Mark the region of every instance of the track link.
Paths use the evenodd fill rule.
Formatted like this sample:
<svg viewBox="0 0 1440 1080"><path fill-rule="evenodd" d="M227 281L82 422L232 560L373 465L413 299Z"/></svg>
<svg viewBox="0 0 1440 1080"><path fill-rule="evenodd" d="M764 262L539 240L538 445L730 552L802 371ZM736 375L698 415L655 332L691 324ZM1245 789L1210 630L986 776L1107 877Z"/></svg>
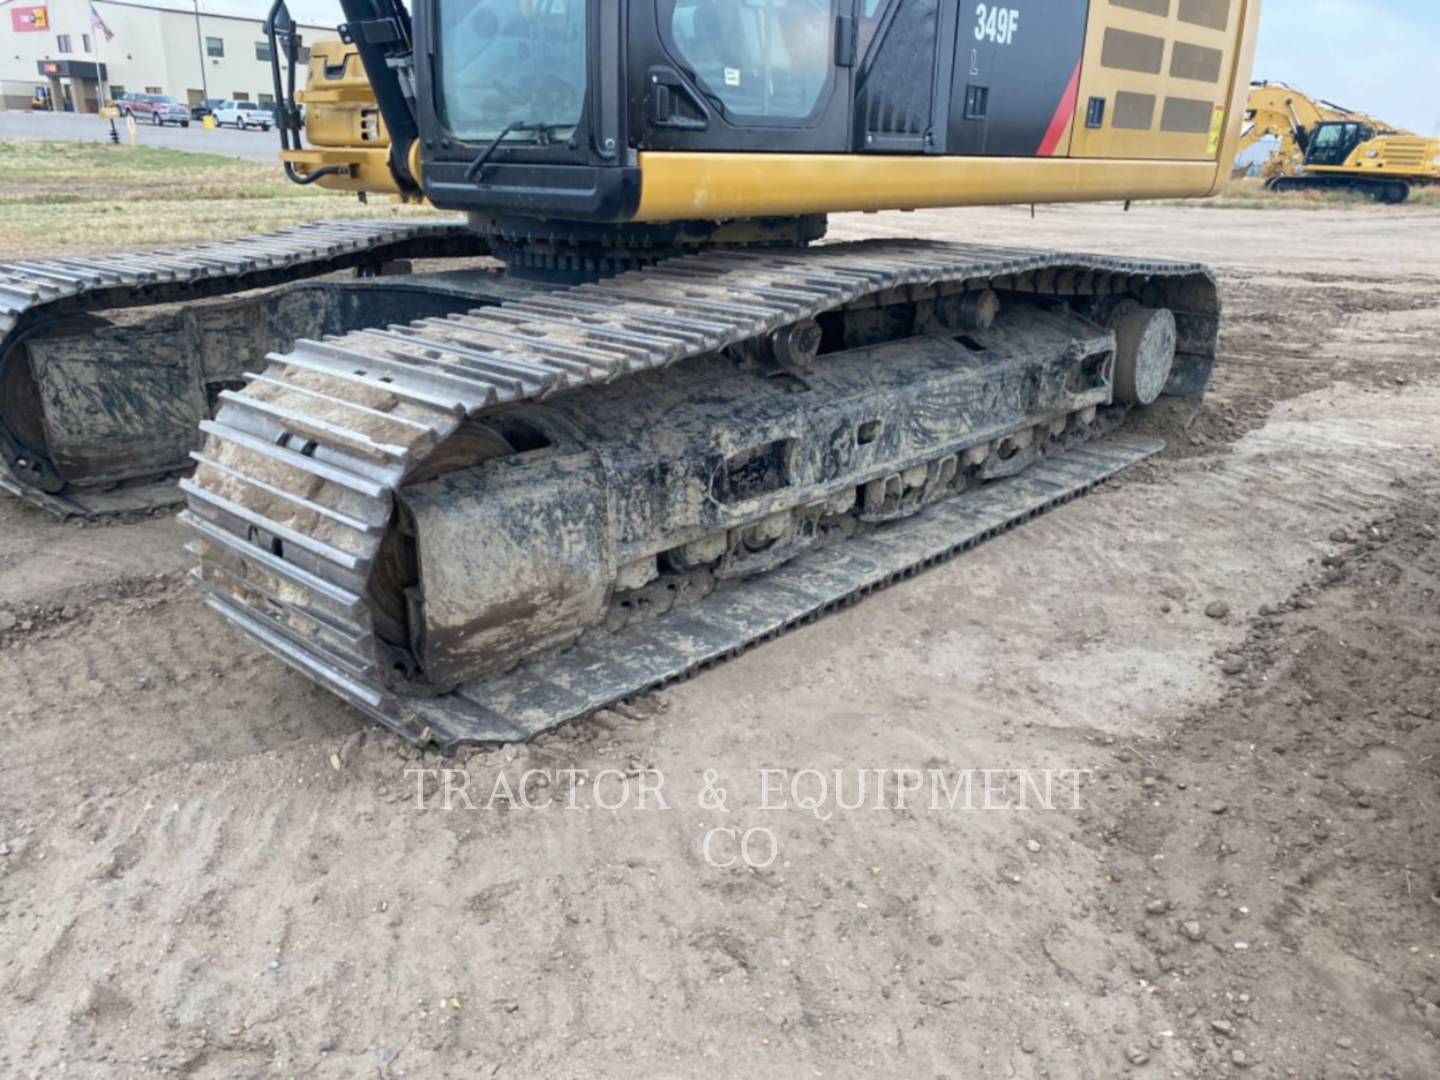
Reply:
<svg viewBox="0 0 1440 1080"><path fill-rule="evenodd" d="M452 747L463 742L524 738L737 650L949 552L944 543L858 582L806 600L792 618L778 610L762 626L745 624L695 657L616 666L591 691L557 696L548 707L536 686L565 683L566 658L523 664L501 687L468 686L441 696L421 696L397 678L366 595L399 490L466 419L524 401L577 391L751 341L826 312L950 290L999 290L1063 297L1132 296L1176 312L1180 346L1169 393L1200 395L1214 359L1219 309L1213 278L1202 266L965 245L873 240L797 251L712 253L683 258L592 285L381 331L362 331L322 342L302 341L287 355L275 355L242 393L227 393L199 453L195 478L184 482L198 577L216 610L279 657L412 741ZM990 523L982 536L1062 501L1156 448L1132 443L1057 462L1038 488L1026 488L1028 474L1004 483L1032 493ZM760 595L769 575L723 593ZM991 491L955 499L967 504ZM898 525L873 536L898 536ZM929 510L917 520L942 520Z"/></svg>

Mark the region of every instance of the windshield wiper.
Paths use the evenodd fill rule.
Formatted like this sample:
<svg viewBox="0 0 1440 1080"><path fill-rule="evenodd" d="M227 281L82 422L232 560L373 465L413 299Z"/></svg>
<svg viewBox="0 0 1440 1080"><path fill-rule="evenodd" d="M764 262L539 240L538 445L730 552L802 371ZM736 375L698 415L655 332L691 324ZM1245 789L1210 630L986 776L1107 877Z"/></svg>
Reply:
<svg viewBox="0 0 1440 1080"><path fill-rule="evenodd" d="M565 125L553 123L533 123L519 120L508 123L466 169L465 179L470 182L479 184L485 168L506 137L516 132L534 132L537 136L537 144L546 145L551 144L555 132Z"/></svg>

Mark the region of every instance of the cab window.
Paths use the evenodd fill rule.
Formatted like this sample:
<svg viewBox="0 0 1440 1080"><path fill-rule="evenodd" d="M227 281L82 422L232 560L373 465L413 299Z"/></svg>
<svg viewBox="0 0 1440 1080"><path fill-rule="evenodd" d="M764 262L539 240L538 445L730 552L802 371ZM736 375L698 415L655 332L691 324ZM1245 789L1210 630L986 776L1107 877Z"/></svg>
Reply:
<svg viewBox="0 0 1440 1080"><path fill-rule="evenodd" d="M545 128L554 139L567 139L582 119L587 83L587 0L436 0L437 40L437 95L441 122L458 137L471 142L495 139L516 123ZM537 139L533 130L515 130L510 136L517 141Z"/></svg>
<svg viewBox="0 0 1440 1080"><path fill-rule="evenodd" d="M1309 163L1324 165L1343 165L1360 140L1360 124L1348 123L1329 123L1321 125L1315 133L1308 156Z"/></svg>
<svg viewBox="0 0 1440 1080"><path fill-rule="evenodd" d="M773 119L805 119L816 111L831 77L835 0L658 0L661 25L669 28L670 42L682 63L694 73L704 90L721 102L727 112L736 116Z"/></svg>

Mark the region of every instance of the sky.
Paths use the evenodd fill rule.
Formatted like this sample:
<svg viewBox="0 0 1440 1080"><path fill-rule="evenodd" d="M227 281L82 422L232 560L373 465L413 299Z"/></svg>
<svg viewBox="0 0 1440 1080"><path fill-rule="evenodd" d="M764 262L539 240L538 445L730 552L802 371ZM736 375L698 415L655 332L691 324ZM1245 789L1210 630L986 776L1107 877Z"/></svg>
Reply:
<svg viewBox="0 0 1440 1080"><path fill-rule="evenodd" d="M1261 32L1255 70L1255 78L1283 81L1312 96L1367 113L1420 134L1440 136L1440 4L1435 0L1263 0Z"/></svg>
<svg viewBox="0 0 1440 1080"><path fill-rule="evenodd" d="M1261 34L1255 71L1256 77L1287 82L1308 94L1371 114L1424 135L1440 135L1440 0L1263 0ZM293 15L306 24L332 25L340 20L338 0L289 0ZM201 0L201 9L234 12L268 10L270 0Z"/></svg>

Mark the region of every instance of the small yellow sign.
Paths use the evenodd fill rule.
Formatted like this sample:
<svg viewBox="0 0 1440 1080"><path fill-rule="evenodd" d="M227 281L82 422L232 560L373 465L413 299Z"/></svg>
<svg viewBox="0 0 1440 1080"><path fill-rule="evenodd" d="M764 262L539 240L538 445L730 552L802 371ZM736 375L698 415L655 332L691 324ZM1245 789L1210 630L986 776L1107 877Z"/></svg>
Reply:
<svg viewBox="0 0 1440 1080"><path fill-rule="evenodd" d="M213 114L206 114L202 120L202 124L205 130L215 130L217 125Z"/></svg>
<svg viewBox="0 0 1440 1080"><path fill-rule="evenodd" d="M1207 148L1207 154L1215 155L1218 151L1224 134L1226 112L1224 106L1216 106L1214 110Z"/></svg>

